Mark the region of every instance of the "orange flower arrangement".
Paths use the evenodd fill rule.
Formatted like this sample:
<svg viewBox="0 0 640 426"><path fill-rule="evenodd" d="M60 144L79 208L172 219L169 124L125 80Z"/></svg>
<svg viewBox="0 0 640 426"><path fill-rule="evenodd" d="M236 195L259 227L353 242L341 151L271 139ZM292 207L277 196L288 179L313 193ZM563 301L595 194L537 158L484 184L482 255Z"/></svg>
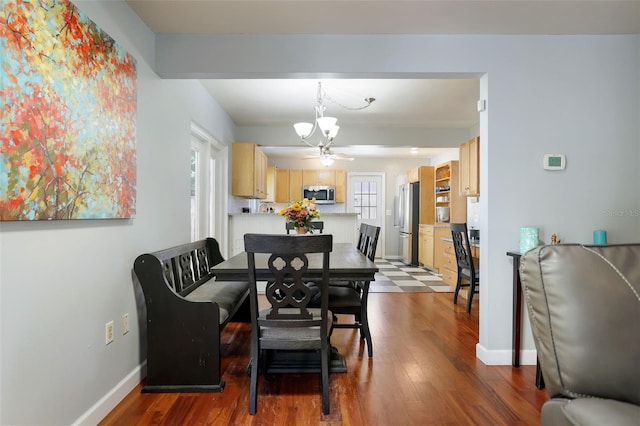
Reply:
<svg viewBox="0 0 640 426"><path fill-rule="evenodd" d="M294 202L289 206L280 210L279 214L285 217L287 222L293 223L294 228L304 228L308 233L313 233L313 228L311 225L311 221L320 217L319 211L316 209L315 198L309 200L305 198L301 201Z"/></svg>

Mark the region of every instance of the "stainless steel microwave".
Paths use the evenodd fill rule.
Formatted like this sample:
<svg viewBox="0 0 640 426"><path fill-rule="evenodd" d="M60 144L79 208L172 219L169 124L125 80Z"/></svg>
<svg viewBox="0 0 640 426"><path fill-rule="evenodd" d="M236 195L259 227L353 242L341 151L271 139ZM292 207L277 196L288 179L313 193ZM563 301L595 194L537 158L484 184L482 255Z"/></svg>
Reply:
<svg viewBox="0 0 640 426"><path fill-rule="evenodd" d="M302 197L310 200L315 197L316 204L335 204L335 186L304 186Z"/></svg>

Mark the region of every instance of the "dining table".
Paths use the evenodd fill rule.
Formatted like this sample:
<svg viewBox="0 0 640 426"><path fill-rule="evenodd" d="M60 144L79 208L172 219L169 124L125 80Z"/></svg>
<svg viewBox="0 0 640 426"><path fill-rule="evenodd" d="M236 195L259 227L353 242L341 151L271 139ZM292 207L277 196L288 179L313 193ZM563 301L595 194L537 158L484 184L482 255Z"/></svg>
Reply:
<svg viewBox="0 0 640 426"><path fill-rule="evenodd" d="M334 243L330 255L330 263L329 276L330 280L343 281L375 281L375 275L379 270L375 263L357 249L356 245L349 243ZM292 372L320 372L320 363L318 354L306 351L297 352L285 351L279 352L275 350L267 369L267 373ZM217 280L226 281L248 280L248 261L246 252L242 252L214 266L212 270ZM311 281L322 277L322 253L313 253L307 255L309 266L303 279ZM256 281L269 281L273 278L268 266L269 254L255 253ZM335 373L347 372L346 361L336 348L332 346L330 372Z"/></svg>

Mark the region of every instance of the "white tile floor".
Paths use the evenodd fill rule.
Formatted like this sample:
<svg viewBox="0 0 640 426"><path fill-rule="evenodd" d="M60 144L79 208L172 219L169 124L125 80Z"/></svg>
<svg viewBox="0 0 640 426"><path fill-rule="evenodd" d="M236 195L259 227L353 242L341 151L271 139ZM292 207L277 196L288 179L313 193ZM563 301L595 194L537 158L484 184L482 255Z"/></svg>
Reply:
<svg viewBox="0 0 640 426"><path fill-rule="evenodd" d="M443 283L441 277L421 267L410 266L398 261L389 261L381 259L376 259L375 262L379 269L375 276L375 281L370 283L370 293L377 293L406 292L453 292L453 288ZM264 294L264 288L267 282L258 282L258 291Z"/></svg>
<svg viewBox="0 0 640 426"><path fill-rule="evenodd" d="M370 292L452 292L453 288L443 283L441 277L421 267L410 266L398 261L389 261L377 258L375 262L379 269L375 281L370 283Z"/></svg>

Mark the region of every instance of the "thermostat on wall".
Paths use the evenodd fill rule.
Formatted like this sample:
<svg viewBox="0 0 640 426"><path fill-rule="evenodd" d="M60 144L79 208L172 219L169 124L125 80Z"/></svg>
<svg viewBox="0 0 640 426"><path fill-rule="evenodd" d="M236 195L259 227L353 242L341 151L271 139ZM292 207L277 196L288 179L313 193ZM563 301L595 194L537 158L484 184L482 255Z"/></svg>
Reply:
<svg viewBox="0 0 640 426"><path fill-rule="evenodd" d="M543 169L550 170L564 170L566 166L566 156L563 154L545 154L543 158Z"/></svg>

